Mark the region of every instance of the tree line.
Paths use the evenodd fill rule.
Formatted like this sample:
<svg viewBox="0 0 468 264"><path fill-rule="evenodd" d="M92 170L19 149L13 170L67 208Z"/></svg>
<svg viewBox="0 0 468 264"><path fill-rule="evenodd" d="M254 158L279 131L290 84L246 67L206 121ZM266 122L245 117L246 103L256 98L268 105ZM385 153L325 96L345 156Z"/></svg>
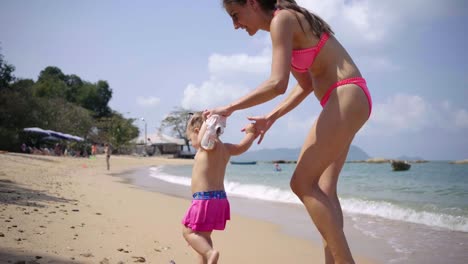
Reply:
<svg viewBox="0 0 468 264"><path fill-rule="evenodd" d="M58 67L48 66L40 72L37 80L18 78L14 76L15 66L8 63L0 52L0 150L19 151L22 143L31 137L22 131L27 127L38 127L79 136L85 138L85 143L75 143L73 144L109 143L116 149L123 149L128 146L130 141L138 136L139 130L133 123L136 119L124 118L122 114L110 108L108 104L112 97L112 90L107 81L101 80L94 83L85 80L74 74L65 74ZM34 145L39 143L35 140Z"/></svg>

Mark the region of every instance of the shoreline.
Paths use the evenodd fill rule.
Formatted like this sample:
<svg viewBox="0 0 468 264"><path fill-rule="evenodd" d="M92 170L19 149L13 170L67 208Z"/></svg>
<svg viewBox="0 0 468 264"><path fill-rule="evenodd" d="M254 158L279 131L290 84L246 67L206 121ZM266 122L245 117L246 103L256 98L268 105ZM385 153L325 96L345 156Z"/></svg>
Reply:
<svg viewBox="0 0 468 264"><path fill-rule="evenodd" d="M142 189L125 183L120 177L140 168L169 164L191 164L192 160L185 160L150 157L111 156L111 172L105 171L105 159L102 155L92 159L40 156L11 153L2 153L0 157L0 222L5 223L0 226L0 261L19 261L45 263L52 261L56 263L129 263L143 260L147 263L168 263L172 260L176 263L193 263L195 256L192 249L188 247L181 234L181 219L189 205L189 199L181 198ZM275 224L234 213L225 231L213 233L215 246L221 253L220 263L306 263L312 261L316 263L324 263L321 245L288 234ZM355 256L358 263L377 263L361 256Z"/></svg>

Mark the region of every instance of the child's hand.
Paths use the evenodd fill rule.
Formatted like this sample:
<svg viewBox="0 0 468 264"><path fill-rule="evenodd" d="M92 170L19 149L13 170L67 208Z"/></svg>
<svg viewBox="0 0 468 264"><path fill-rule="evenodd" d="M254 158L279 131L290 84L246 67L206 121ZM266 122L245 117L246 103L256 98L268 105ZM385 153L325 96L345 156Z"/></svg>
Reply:
<svg viewBox="0 0 468 264"><path fill-rule="evenodd" d="M254 123L249 123L251 124L247 124L241 131L247 133L245 134L251 133L255 135L255 138L260 134L258 133Z"/></svg>
<svg viewBox="0 0 468 264"><path fill-rule="evenodd" d="M253 121L255 121L255 127L256 129L260 135L260 140L259 138L258 143L259 145L262 141L265 134L275 121L276 120L272 120L264 116L257 116L253 117L248 117L248 120Z"/></svg>

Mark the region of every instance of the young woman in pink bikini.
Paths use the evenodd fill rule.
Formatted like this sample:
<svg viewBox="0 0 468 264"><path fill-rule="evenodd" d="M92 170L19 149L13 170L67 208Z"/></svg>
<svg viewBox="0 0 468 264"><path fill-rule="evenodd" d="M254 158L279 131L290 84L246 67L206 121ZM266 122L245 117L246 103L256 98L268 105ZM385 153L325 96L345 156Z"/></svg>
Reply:
<svg viewBox="0 0 468 264"><path fill-rule="evenodd" d="M351 143L355 135L368 119L372 108L371 98L364 79L350 56L334 36L333 32L328 24L318 16L297 5L294 0L223 0L224 7L232 19L235 29L244 29L252 37L259 29L270 32L272 43L272 70L269 78L248 94L228 105L205 111L205 115L220 114L226 116L231 115L234 111L251 107L269 101L286 92L290 73L296 78L297 84L288 95L278 106L265 116L249 117L249 120L256 121L256 127L261 134L258 143L262 141L265 134L275 121L299 105L307 96L313 92L322 105L323 109L305 139L290 185L293 191L301 200L323 238L326 263L354 263L343 229L343 216L337 193L337 181Z"/></svg>

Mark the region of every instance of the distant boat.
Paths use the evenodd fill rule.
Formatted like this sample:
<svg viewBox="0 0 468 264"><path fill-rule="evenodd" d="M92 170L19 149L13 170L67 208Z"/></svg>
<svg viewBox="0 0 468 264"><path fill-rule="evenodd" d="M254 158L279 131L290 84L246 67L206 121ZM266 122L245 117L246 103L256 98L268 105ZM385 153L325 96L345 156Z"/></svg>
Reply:
<svg viewBox="0 0 468 264"><path fill-rule="evenodd" d="M245 162L239 161L231 161L229 162L233 165L254 165L258 162L256 161L243 161Z"/></svg>
<svg viewBox="0 0 468 264"><path fill-rule="evenodd" d="M404 171L409 170L411 166L412 165L405 161L401 161L391 160L391 165L394 171Z"/></svg>

